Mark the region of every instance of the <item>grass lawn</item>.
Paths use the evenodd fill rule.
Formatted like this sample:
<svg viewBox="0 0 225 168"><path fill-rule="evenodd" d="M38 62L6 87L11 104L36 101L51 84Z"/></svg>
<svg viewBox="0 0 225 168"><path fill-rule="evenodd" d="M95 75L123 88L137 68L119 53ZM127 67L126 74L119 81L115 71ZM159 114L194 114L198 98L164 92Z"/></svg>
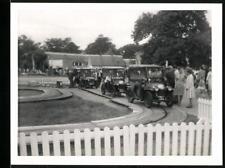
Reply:
<svg viewBox="0 0 225 168"><path fill-rule="evenodd" d="M122 116L131 112L126 108L121 107L117 109L112 107L107 106L104 104L85 100L75 95L69 99L49 101L44 102L26 103L19 103L19 110L18 114L19 122L18 120L19 126L32 126L43 125L62 124L75 123L84 122L88 122L94 120L106 119L109 118Z"/></svg>
<svg viewBox="0 0 225 168"><path fill-rule="evenodd" d="M38 95L44 93L43 91L28 89L30 90L24 89L19 89L18 91L18 95L21 96L29 96Z"/></svg>

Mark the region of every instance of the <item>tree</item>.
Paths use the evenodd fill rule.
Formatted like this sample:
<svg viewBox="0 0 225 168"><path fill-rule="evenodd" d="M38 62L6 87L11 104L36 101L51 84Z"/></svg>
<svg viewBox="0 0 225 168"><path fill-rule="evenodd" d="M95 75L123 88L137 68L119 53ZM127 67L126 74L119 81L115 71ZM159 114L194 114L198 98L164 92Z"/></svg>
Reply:
<svg viewBox="0 0 225 168"><path fill-rule="evenodd" d="M187 64L186 60L188 57L191 66L198 66L202 64L210 64L211 50L211 30L205 16L206 11L160 11L154 15L147 13L142 14L135 23L134 29L132 37L136 43L148 37L149 41L143 45L143 53L142 59L144 63L153 63L164 64L167 59L170 64L183 65Z"/></svg>
<svg viewBox="0 0 225 168"><path fill-rule="evenodd" d="M110 38L106 37L102 36L104 35L99 35L94 42L89 44L85 50L85 53L90 54L100 54L98 55L107 54L118 54L118 53L115 46L111 41Z"/></svg>
<svg viewBox="0 0 225 168"><path fill-rule="evenodd" d="M46 66L46 61L47 57L44 52L40 47L40 43L36 43L25 35L21 35L18 39L18 58L19 68L29 69L33 69L33 70L37 69L44 70L47 65Z"/></svg>
<svg viewBox="0 0 225 168"><path fill-rule="evenodd" d="M118 49L119 53L122 53L120 54L124 57L122 58L133 59L135 58L135 54L140 48L140 46L135 44L128 44Z"/></svg>
<svg viewBox="0 0 225 168"><path fill-rule="evenodd" d="M46 51L59 52L76 53L81 53L80 49L79 51L79 46L77 46L74 42L73 43L71 38L68 37L64 39L58 38L51 38L46 40L44 45L43 47Z"/></svg>

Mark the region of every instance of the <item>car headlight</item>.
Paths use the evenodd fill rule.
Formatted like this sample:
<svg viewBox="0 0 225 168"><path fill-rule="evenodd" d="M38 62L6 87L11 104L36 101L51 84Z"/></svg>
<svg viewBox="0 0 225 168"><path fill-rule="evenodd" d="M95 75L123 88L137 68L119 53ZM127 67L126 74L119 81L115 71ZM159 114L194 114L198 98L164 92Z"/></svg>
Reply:
<svg viewBox="0 0 225 168"><path fill-rule="evenodd" d="M120 84L124 84L124 81L120 80L119 83Z"/></svg>
<svg viewBox="0 0 225 168"><path fill-rule="evenodd" d="M153 86L154 90L157 91L160 89L156 86Z"/></svg>
<svg viewBox="0 0 225 168"><path fill-rule="evenodd" d="M163 84L159 84L156 86L160 89L164 89L165 88Z"/></svg>
<svg viewBox="0 0 225 168"><path fill-rule="evenodd" d="M172 91L173 90L172 87L168 86L167 87L168 91Z"/></svg>

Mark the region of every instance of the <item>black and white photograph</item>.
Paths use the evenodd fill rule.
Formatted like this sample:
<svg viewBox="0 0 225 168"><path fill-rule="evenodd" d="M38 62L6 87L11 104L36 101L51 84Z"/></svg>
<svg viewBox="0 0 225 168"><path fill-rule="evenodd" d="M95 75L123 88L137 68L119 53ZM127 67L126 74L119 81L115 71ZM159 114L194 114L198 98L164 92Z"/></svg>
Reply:
<svg viewBox="0 0 225 168"><path fill-rule="evenodd" d="M11 150L12 164L70 164L74 165L93 164L156 165L191 165L195 164L216 165L222 164L222 43L222 4L194 4L108 3L11 3Z"/></svg>

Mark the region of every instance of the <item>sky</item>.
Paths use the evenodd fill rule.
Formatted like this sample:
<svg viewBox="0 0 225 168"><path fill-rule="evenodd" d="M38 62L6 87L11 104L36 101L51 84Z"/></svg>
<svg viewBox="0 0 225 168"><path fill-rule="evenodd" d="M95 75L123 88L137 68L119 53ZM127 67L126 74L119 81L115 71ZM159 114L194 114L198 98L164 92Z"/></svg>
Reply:
<svg viewBox="0 0 225 168"><path fill-rule="evenodd" d="M119 5L115 6L109 5L105 6L87 5L72 5L68 7L64 8L59 6L55 7L55 6L50 5L48 6L34 6L31 8L24 8L18 11L18 34L20 35L24 34L29 37L36 42L43 42L49 38L62 38L71 37L73 42L81 48L79 49L85 49L89 43L94 42L98 35L102 33L105 37L109 37L116 46L117 49L129 43L133 43L133 39L131 37L132 32L134 29L135 22L138 18L144 12L150 12L154 14L158 11L152 8L148 8L148 6L138 5ZM208 16L209 22L211 22L209 13Z"/></svg>

